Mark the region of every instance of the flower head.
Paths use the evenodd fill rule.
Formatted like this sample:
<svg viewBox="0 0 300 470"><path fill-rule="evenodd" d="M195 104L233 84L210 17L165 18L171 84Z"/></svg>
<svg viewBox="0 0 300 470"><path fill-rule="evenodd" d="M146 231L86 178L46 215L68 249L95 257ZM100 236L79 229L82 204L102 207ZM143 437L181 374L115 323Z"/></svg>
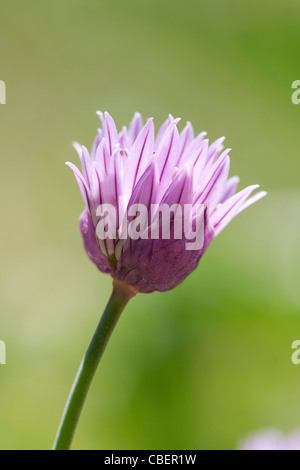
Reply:
<svg viewBox="0 0 300 470"><path fill-rule="evenodd" d="M223 137L210 144L204 131L195 137L190 121L180 133L177 127L179 120L171 116L164 122L155 137L153 118L144 123L140 114L135 114L127 130L126 126L118 133L113 118L107 113L97 112L102 125L97 134L90 153L78 144L74 144L81 160L81 173L73 163L66 163L74 172L86 207L80 217L80 227L86 251L90 258L102 272L111 274L115 278L130 285L138 292L166 291L173 288L183 281L196 267L210 243L236 215L265 195L263 191L249 197L259 185L252 185L236 193L239 178L235 176L228 179L230 162L228 150L223 151Z"/></svg>

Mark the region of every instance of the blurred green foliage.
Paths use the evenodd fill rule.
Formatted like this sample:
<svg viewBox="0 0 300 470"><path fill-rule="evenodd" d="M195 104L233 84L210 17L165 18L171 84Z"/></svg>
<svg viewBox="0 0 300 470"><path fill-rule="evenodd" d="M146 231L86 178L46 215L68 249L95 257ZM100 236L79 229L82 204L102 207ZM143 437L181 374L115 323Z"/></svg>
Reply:
<svg viewBox="0 0 300 470"><path fill-rule="evenodd" d="M211 140L225 134L232 158L231 174L240 174L241 187L258 182L270 195L239 216L212 244L197 269L181 286L169 293L137 296L128 306L112 338L92 386L72 448L95 449L234 449L247 432L274 425L286 432L300 425L300 368L291 364L291 343L300 337L300 303L299 280L300 243L299 138L300 107L291 103L291 83L299 78L300 6L297 0L262 2L175 0L84 0L42 1L0 0L0 79L7 83L7 104L0 107L1 205L0 337L7 345L7 366L0 365L0 449L50 449L70 386L111 290L111 279L96 271L84 252L78 228L78 216L84 205L72 174L64 165L65 160L77 161L70 142L77 140L89 147L99 124L95 110L109 110L119 126L127 123L136 109L159 125L169 113L192 122L196 133L206 129Z"/></svg>

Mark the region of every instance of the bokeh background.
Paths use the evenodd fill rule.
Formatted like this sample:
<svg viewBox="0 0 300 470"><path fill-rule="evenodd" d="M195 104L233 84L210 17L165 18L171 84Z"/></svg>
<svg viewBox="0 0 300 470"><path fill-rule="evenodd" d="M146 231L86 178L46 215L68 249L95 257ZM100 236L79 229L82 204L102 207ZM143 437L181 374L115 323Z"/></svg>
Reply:
<svg viewBox="0 0 300 470"><path fill-rule="evenodd" d="M225 134L227 146L231 148L231 175L239 174L242 187L258 182L269 196L240 215L212 244L195 272L173 292L138 295L127 307L110 342L89 393L72 448L78 449L235 449L248 433L273 426L287 433L300 426L300 366L291 364L292 342L300 338L300 151L300 107L291 103L292 82L300 78L300 3L295 0L258 1L220 0L203 1L191 0L62 0L42 1L0 0L0 79L7 83L7 105L0 105L0 142L1 176L0 192L1 230L0 339L6 342L8 364L0 366L0 449L50 449L73 378L111 291L111 279L96 271L84 252L78 228L78 216L84 206L73 175L63 162L77 159L71 144L74 139L90 147L99 124L95 110L109 110L119 127L128 122L137 110L160 125L169 113L191 121L196 132L206 130L211 141Z"/></svg>

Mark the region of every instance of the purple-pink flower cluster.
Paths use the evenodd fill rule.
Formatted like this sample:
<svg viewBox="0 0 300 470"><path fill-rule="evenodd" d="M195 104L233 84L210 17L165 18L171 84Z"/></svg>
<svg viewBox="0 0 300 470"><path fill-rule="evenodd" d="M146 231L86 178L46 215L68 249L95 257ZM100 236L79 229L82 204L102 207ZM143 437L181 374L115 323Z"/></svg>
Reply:
<svg viewBox="0 0 300 470"><path fill-rule="evenodd" d="M178 127L179 120L170 115L155 134L153 119L148 119L145 125L140 114L135 114L128 128L124 127L118 132L113 119L108 113L97 112L101 122L90 153L85 147L74 144L81 160L81 171L71 163L67 163L74 172L86 207L80 217L80 227L87 254L100 270L130 285L138 292L166 291L173 288L183 281L196 267L213 238L217 236L232 219L247 207L262 198L266 193L261 191L250 197L258 185L252 185L236 193L239 180L237 176L229 177L230 158L228 149L223 151L223 137L210 144L204 131L196 136L190 122L179 132ZM96 234L96 228L100 218L97 208L104 204L111 204L118 214L127 214L129 208L134 204L142 204L147 207L154 204L178 205L183 208L186 204L192 206L191 229L199 226L203 232L203 244L199 250L186 250L186 237L165 239L161 236L157 239L147 238L133 239L121 237L122 227L122 217L117 223L116 232L118 236L99 239ZM195 208L201 204L205 210L199 213Z"/></svg>

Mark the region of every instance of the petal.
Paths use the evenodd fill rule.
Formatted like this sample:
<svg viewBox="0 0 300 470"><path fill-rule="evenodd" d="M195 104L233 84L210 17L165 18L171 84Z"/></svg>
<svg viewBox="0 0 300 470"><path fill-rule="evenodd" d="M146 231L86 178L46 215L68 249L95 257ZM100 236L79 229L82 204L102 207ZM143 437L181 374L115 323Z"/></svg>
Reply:
<svg viewBox="0 0 300 470"><path fill-rule="evenodd" d="M97 131L97 134L92 145L91 154L92 159L95 159L95 157L98 146L100 143L102 139L103 135L102 129L99 128Z"/></svg>
<svg viewBox="0 0 300 470"><path fill-rule="evenodd" d="M202 141L197 150L197 152L192 155L191 160L193 162L194 168L194 175L195 187L197 188L201 184L201 180L203 175L203 170L206 165L208 156L209 141L206 139Z"/></svg>
<svg viewBox="0 0 300 470"><path fill-rule="evenodd" d="M189 168L185 168L179 172L174 179L161 200L161 204L167 204L170 206L174 204L178 204L184 207L184 204L192 204L192 176Z"/></svg>
<svg viewBox="0 0 300 470"><path fill-rule="evenodd" d="M92 184L92 168L93 168L92 164L92 160L88 151L86 147L82 146L82 154L81 158L82 170L82 174L86 181L89 188L91 188Z"/></svg>
<svg viewBox="0 0 300 470"><path fill-rule="evenodd" d="M153 212L153 214L151 209L151 234L153 229L156 234L155 238L161 239L161 234L166 233L170 234L170 240L174 240L175 233L172 228L175 221L181 219L182 223L181 226L182 234L184 227L184 204L192 204L192 177L189 168L185 168L177 174L162 199L158 207ZM169 214L168 218L165 219L165 223L171 224L169 227L162 226L164 219L160 219L159 212L163 211L163 205L168 206ZM156 240L153 246L156 246ZM175 208L171 207L175 205ZM180 210L178 206L180 206Z"/></svg>
<svg viewBox="0 0 300 470"><path fill-rule="evenodd" d="M151 203L155 198L156 182L157 174L156 164L153 160L146 170L137 183L133 191L128 204L128 207L133 204L137 204L139 203L144 205L149 208Z"/></svg>
<svg viewBox="0 0 300 470"><path fill-rule="evenodd" d="M123 188L122 161L123 157L120 152L120 148L116 148L109 162L108 173L107 177L104 181L104 192L105 202L114 205L118 212L119 199L123 194Z"/></svg>
<svg viewBox="0 0 300 470"><path fill-rule="evenodd" d="M104 116L102 112L101 111L97 111L96 113L100 120L103 127Z"/></svg>
<svg viewBox="0 0 300 470"><path fill-rule="evenodd" d="M157 171L155 162L152 162L146 170L136 185L128 203L127 209L125 213L121 226L122 226L121 230L120 239L117 243L115 251L116 258L119 259L123 251L129 246L130 242L127 238L128 223L132 221L134 217L128 215L128 211L132 205L137 204L142 204L147 208L148 214L147 227L150 222L151 212L151 205L155 197L155 193L157 185ZM126 218L127 223L124 222ZM146 226L144 230L147 230Z"/></svg>
<svg viewBox="0 0 300 470"><path fill-rule="evenodd" d="M218 139L209 146L208 157L208 159L213 159L214 161L223 149L224 148L223 143L225 139L224 135L223 137L222 137Z"/></svg>
<svg viewBox="0 0 300 470"><path fill-rule="evenodd" d="M95 174L97 183L98 191L97 195L99 195L95 204L95 208L97 209L98 205L102 204L103 200L102 202L103 197L102 194L104 190L104 184L105 176L107 175L104 175L100 166L96 161L93 162Z"/></svg>
<svg viewBox="0 0 300 470"><path fill-rule="evenodd" d="M202 132L194 139L189 143L183 153L181 160L182 164L189 161L194 162L204 141L204 137L206 136L206 132ZM206 140L207 144L209 142L207 138Z"/></svg>
<svg viewBox="0 0 300 470"><path fill-rule="evenodd" d="M169 126L176 120L174 118L170 113L167 119L166 119L160 127L157 134L155 144L155 152L156 152L165 133ZM179 122L180 118L175 121Z"/></svg>
<svg viewBox="0 0 300 470"><path fill-rule="evenodd" d="M125 126L124 125L121 132L120 132L118 137L121 150L122 149L128 149L130 148L132 144L130 142L128 135L127 127Z"/></svg>
<svg viewBox="0 0 300 470"><path fill-rule="evenodd" d="M185 127L180 134L179 148L178 151L178 160L176 164L179 167L184 152L194 137L194 133L193 128L190 122L187 122Z"/></svg>
<svg viewBox="0 0 300 470"><path fill-rule="evenodd" d="M82 147L81 144L77 143L79 142L76 142L76 141L72 143L73 148L74 148L78 155L81 162L82 151Z"/></svg>
<svg viewBox="0 0 300 470"><path fill-rule="evenodd" d="M203 203L208 204L210 209L219 202L222 195L222 190L228 177L230 161L228 154L230 149L226 149L228 150L224 151L211 170L208 175L204 180L203 184L200 188L195 194L194 203L202 204Z"/></svg>
<svg viewBox="0 0 300 470"><path fill-rule="evenodd" d="M154 138L154 127L153 120L151 117L146 124L140 132L132 147L129 152L127 159L124 177L124 193L129 198L136 183L144 172L149 164L153 158Z"/></svg>
<svg viewBox="0 0 300 470"><path fill-rule="evenodd" d="M241 205L238 211L238 214L256 202L268 194L267 193L266 191L261 191L259 192L248 199Z"/></svg>
<svg viewBox="0 0 300 470"><path fill-rule="evenodd" d="M142 117L140 113L136 112L130 124L128 132L129 145L132 146L134 142L138 136L140 132L143 127L143 121Z"/></svg>
<svg viewBox="0 0 300 470"><path fill-rule="evenodd" d="M159 194L163 195L172 180L174 169L178 160L179 142L179 132L174 121L168 128L165 133L162 139L159 147L157 151L156 158L160 179L160 189Z"/></svg>
<svg viewBox="0 0 300 470"><path fill-rule="evenodd" d="M106 256L106 253L101 252L98 244L95 232L95 228L89 213L86 209L81 215L79 220L80 228L84 244L85 249L89 257L93 263L97 266L99 270L105 273L112 273L112 268ZM105 250L104 244L102 244L102 249Z"/></svg>
<svg viewBox="0 0 300 470"><path fill-rule="evenodd" d="M238 214L240 209L242 205L254 190L260 186L258 185L253 185L246 188L233 196L225 202L218 207L211 216L210 220L215 229L215 236L217 236L234 217Z"/></svg>
<svg viewBox="0 0 300 470"><path fill-rule="evenodd" d="M103 138L100 143L97 149L95 157L95 161L99 164L101 171L101 173L106 174L108 174L108 169L110 157L108 150L106 145L105 138Z"/></svg>
<svg viewBox="0 0 300 470"><path fill-rule="evenodd" d="M103 136L104 136L107 143L109 154L112 155L113 151L118 143L118 133L113 119L108 112L104 112L103 131Z"/></svg>
<svg viewBox="0 0 300 470"><path fill-rule="evenodd" d="M79 187L82 196L85 204L88 209L90 208L90 192L85 180L84 179L78 168L72 163L66 161L66 165L73 171Z"/></svg>
<svg viewBox="0 0 300 470"><path fill-rule="evenodd" d="M237 187L240 181L239 177L237 176L232 176L227 182L224 188L224 191L222 196L219 202L222 203L224 202L235 194Z"/></svg>

